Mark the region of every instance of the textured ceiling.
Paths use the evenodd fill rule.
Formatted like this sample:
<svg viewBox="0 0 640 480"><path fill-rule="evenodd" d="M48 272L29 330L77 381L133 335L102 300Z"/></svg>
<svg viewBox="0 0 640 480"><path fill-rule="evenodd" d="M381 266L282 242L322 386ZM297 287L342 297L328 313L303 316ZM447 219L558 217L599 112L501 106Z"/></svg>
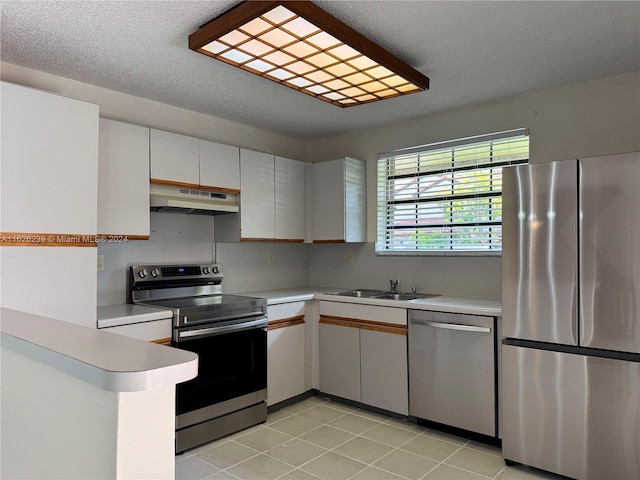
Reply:
<svg viewBox="0 0 640 480"><path fill-rule="evenodd" d="M317 139L349 131L405 120L448 109L498 98L640 70L640 2L524 1L507 2L407 1L318 1L314 2L429 77L432 85L429 91L350 108L344 110L187 49L187 37L201 25L238 3L234 1L1 1L1 59L7 62L281 133L303 139Z"/></svg>

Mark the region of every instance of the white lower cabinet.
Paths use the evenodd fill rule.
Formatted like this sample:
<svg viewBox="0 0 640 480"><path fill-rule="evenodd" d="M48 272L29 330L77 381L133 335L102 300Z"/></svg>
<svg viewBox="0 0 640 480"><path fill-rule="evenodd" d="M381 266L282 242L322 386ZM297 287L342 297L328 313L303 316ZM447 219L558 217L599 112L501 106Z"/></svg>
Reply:
<svg viewBox="0 0 640 480"><path fill-rule="evenodd" d="M360 329L361 387L362 403L405 415L408 415L408 388L407 339L405 335L394 334Z"/></svg>
<svg viewBox="0 0 640 480"><path fill-rule="evenodd" d="M305 302L292 302L290 303L269 306L267 311L269 323L267 337L267 383L268 393L267 404L272 405L304 393L306 389L305 374L305 343L306 339L304 318Z"/></svg>
<svg viewBox="0 0 640 480"><path fill-rule="evenodd" d="M360 376L361 365L360 360L360 332L358 328L327 324L320 324L319 329L320 386L322 392L355 401L361 401Z"/></svg>
<svg viewBox="0 0 640 480"><path fill-rule="evenodd" d="M355 401L400 414L408 415L408 378L406 320L406 309L321 301L319 306L320 312L319 339L320 391L329 394Z"/></svg>

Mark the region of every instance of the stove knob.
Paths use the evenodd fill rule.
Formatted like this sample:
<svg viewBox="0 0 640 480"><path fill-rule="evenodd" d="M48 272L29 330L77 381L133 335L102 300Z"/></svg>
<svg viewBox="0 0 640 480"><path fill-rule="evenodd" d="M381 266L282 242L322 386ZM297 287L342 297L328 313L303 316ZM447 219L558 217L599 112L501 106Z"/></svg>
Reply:
<svg viewBox="0 0 640 480"><path fill-rule="evenodd" d="M151 271L151 275L154 277L156 277L160 274L159 273L158 269L154 269Z"/></svg>
<svg viewBox="0 0 640 480"><path fill-rule="evenodd" d="M214 274L218 274L219 272L219 268L217 267L213 267L212 269L212 273Z"/></svg>
<svg viewBox="0 0 640 480"><path fill-rule="evenodd" d="M210 270L209 271L209 267L204 267L203 269L203 273L205 274L209 274Z"/></svg>
<svg viewBox="0 0 640 480"><path fill-rule="evenodd" d="M143 269L138 272L138 276L141 278L145 278L146 276L146 271L147 270Z"/></svg>

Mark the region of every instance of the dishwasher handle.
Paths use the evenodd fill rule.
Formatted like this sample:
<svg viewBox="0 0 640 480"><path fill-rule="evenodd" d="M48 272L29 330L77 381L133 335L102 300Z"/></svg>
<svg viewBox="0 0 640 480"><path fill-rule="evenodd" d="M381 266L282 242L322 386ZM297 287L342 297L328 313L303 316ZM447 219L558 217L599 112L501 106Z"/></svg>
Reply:
<svg viewBox="0 0 640 480"><path fill-rule="evenodd" d="M487 333L491 333L491 327L485 327L469 325L446 323L436 322L430 321L426 321L411 319L410 322L415 325L451 330L466 331L470 332Z"/></svg>

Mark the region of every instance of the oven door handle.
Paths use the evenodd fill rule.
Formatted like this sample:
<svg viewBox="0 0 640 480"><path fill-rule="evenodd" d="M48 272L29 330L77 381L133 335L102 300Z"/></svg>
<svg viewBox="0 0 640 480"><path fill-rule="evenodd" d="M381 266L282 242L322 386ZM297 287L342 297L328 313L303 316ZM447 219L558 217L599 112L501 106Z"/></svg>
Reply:
<svg viewBox="0 0 640 480"><path fill-rule="evenodd" d="M266 328L268 321L266 317L265 317L248 322L230 325L216 327L202 328L178 332L178 340L188 338L204 336L210 336L260 328Z"/></svg>

